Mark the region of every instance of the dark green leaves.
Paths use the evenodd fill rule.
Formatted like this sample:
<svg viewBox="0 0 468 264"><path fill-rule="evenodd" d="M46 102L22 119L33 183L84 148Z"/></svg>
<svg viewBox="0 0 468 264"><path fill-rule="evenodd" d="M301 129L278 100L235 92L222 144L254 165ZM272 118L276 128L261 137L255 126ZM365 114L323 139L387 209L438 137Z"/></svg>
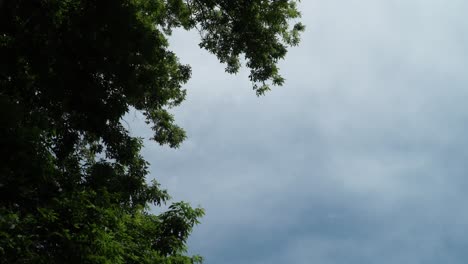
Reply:
<svg viewBox="0 0 468 264"><path fill-rule="evenodd" d="M147 183L148 164L141 155L142 140L132 136L122 123L122 117L131 109L142 111L154 132L153 140L176 149L187 136L177 124L168 110L182 103L186 94L183 86L191 76L191 66L182 64L170 48L167 38L174 28L194 29L200 32L200 46L217 56L229 73L236 73L244 63L250 70L250 78L258 96L270 89L270 85L282 85L284 81L277 66L278 61L284 58L288 47L297 45L303 25L290 23L300 17L294 0L101 0L2 0L0 5L0 155L0 239L0 263L165 263L178 264L201 263L201 256L185 256L187 238L203 213L202 209L195 209L183 202L171 204L167 211L157 215L149 213L149 204L160 206L171 198L156 182Z"/></svg>
<svg viewBox="0 0 468 264"><path fill-rule="evenodd" d="M296 1L281 0L277 1L253 1L247 0L225 1L198 1L194 0L188 2L195 11L194 18L200 26L199 30L202 38L200 46L215 54L222 62L227 64L226 72L235 73L239 70L241 57L245 57L246 65L250 70L250 79L254 84L254 88L259 96L269 89L269 85L282 85L284 80L279 74L277 63L286 56L287 46L297 45L300 31L304 30L304 26L298 22L290 29L290 20L301 17L296 8Z"/></svg>

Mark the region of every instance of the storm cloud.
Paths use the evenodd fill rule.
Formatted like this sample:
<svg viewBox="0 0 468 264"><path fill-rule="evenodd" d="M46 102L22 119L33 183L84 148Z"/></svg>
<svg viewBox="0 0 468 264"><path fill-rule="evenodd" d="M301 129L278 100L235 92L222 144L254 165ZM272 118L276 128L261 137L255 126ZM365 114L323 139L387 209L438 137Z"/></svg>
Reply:
<svg viewBox="0 0 468 264"><path fill-rule="evenodd" d="M468 20L466 16L468 2L459 0L348 0L306 0L300 4L306 29L299 47L292 48L280 68L286 80L285 87L275 88L263 97L257 98L251 88L246 69L233 76L227 74L214 56L198 48L197 32L174 32L171 42L181 61L193 66L193 77L187 85L188 96L182 106L172 110L179 124L187 130L188 138L179 149L169 149L147 140L143 154L151 164L151 175L170 191L175 200L185 200L205 208L207 213L190 238L190 251L205 256L205 264L224 263L317 263L321 264L362 263L465 263L467 258L468 234L468 177L468 110L466 102L468 98ZM134 134L147 138L151 133L138 113L130 113L126 118Z"/></svg>

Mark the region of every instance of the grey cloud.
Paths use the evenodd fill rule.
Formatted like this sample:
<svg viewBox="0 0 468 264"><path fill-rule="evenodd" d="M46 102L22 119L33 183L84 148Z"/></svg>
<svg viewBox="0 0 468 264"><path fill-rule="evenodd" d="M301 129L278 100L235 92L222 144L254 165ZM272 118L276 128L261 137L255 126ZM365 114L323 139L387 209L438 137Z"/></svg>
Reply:
<svg viewBox="0 0 468 264"><path fill-rule="evenodd" d="M468 210L464 204L467 199L468 141L466 136L468 116L466 107L468 78L467 69L468 20L464 18L468 3L462 0L442 1L365 0L361 1L314 0L301 2L307 29L300 47L291 49L287 60L280 65L287 80L285 87L277 88L261 98L255 98L245 70L234 76L229 76L213 56L198 49L196 33L175 32L172 42L182 61L193 65L193 78L187 85L188 97L182 106L173 110L179 123L186 128L189 138L179 150L172 150L148 141L143 155L151 162L152 176L157 178L176 200L186 200L206 208L207 215L196 229L190 241L192 251L206 256L206 263L384 263L465 263L468 229ZM137 113L131 113L126 118L134 132L147 138L150 134Z"/></svg>

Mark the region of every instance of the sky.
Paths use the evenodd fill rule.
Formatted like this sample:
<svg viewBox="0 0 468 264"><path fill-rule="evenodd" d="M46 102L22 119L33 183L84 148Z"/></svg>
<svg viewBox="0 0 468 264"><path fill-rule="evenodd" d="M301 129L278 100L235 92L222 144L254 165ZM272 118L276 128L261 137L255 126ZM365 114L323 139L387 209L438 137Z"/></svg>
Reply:
<svg viewBox="0 0 468 264"><path fill-rule="evenodd" d="M303 0L299 6L303 16L301 20L307 27L299 47L291 48L286 59L280 63L281 71L286 80L284 87L277 87L262 97L256 97L245 69L236 75L228 75L215 57L198 47L197 33L177 31L171 38L171 44L181 61L192 66L193 76L187 85L187 100L179 107L173 110L178 124L186 129L188 138L179 149L171 149L146 140L143 155L151 164L151 178L156 178L169 192L175 201L183 200L206 209L206 215L195 229L189 241L190 252L204 256L206 264L224 263L271 264L287 263L302 264L375 264L414 264L465 263L468 258L468 139L468 37L467 0ZM137 112L127 116L133 133L149 139L151 132Z"/></svg>

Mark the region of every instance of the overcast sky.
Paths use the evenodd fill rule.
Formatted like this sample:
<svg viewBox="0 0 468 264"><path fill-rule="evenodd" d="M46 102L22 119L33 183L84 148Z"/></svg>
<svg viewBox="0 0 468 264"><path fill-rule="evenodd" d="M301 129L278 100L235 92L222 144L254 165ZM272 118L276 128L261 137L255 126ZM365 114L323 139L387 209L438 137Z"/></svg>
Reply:
<svg viewBox="0 0 468 264"><path fill-rule="evenodd" d="M193 77L187 85L188 97L181 107L174 110L178 123L186 129L189 136L180 149L173 150L147 141L143 154L151 164L151 173L172 195L175 201L184 200L206 208L206 215L190 239L191 252L204 255L206 264L263 264L295 263L300 264L414 264L467 263L468 253L468 62L468 0L303 0L300 6L307 29L299 47L291 49L281 67L286 83L258 99L251 89L247 70L230 77L215 57L198 48L198 36L194 33L176 32L171 41L182 62L193 65ZM144 127L140 116L135 113L128 116L133 132L148 138L151 131Z"/></svg>

